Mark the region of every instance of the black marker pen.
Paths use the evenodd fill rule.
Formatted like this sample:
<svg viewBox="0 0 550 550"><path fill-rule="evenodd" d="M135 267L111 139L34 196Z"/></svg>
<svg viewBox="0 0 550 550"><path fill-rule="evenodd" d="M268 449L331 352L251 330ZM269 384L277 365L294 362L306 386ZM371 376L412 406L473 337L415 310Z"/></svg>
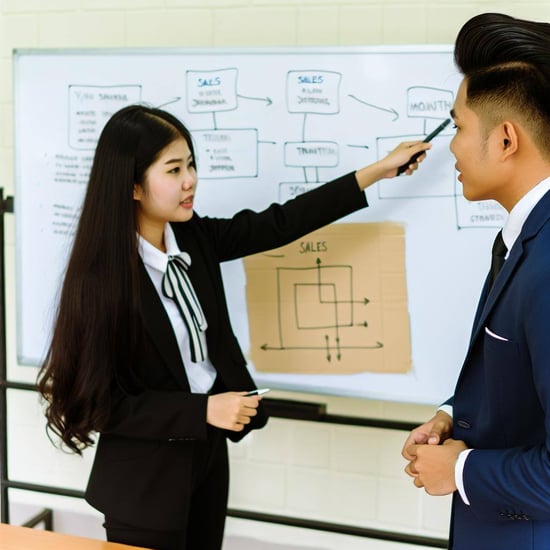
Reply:
<svg viewBox="0 0 550 550"><path fill-rule="evenodd" d="M442 122L439 126L428 135L424 138L423 142L427 143L431 141L435 137L452 121L448 118ZM413 155L406 164L404 164L397 169L397 175L399 175L406 171L410 164L414 163L420 156L424 151L422 151Z"/></svg>

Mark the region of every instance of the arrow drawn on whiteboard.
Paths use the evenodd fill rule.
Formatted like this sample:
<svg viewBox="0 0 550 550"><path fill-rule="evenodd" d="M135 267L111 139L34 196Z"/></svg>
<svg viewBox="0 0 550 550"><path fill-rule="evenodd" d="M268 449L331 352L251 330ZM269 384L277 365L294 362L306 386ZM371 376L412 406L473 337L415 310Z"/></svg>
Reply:
<svg viewBox="0 0 550 550"><path fill-rule="evenodd" d="M385 112L392 113L395 117L391 120L393 121L398 120L399 116L398 112L394 109L392 108L388 109L368 103L362 100L351 94L348 94L351 98L363 104L368 106Z"/></svg>
<svg viewBox="0 0 550 550"><path fill-rule="evenodd" d="M334 345L328 345L327 341L325 346L320 345L316 346L299 345L295 346L287 346L283 345L279 346L273 346L267 343L265 343L259 346L262 351L275 351L298 350L332 350L336 349L341 350L356 350L379 349L383 348L384 346L383 342L377 341L371 345L354 346L352 345L348 346L340 345L339 341Z"/></svg>
<svg viewBox="0 0 550 550"><path fill-rule="evenodd" d="M237 97L250 100L262 101L266 102L267 105L265 106L270 106L272 103L272 101L270 97L262 98L258 97L254 97L246 96L238 94Z"/></svg>
<svg viewBox="0 0 550 550"><path fill-rule="evenodd" d="M164 107L167 105L178 102L179 101L183 98L179 97L176 97L156 107L159 108L159 109Z"/></svg>

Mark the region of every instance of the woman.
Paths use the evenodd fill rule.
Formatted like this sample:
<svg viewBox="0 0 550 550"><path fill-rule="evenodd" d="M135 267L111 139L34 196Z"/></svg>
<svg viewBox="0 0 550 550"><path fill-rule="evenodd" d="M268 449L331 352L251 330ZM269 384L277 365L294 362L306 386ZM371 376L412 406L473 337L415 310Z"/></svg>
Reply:
<svg viewBox="0 0 550 550"><path fill-rule="evenodd" d="M382 160L281 205L273 205L259 214L245 209L230 219L202 218L192 211L197 179L191 135L181 122L167 112L142 106L129 106L116 113L107 123L99 139L79 223L62 288L51 345L40 374L39 388L48 403L46 411L48 425L69 449L77 453L94 443L94 433L100 434L85 499L104 513L107 540L154 548L219 550L222 544L228 492L228 463L226 436L235 442L268 421L258 396L245 395L255 387L230 324L219 263L278 247L367 205L363 189L382 178L395 176L398 167L431 146L421 142L404 143ZM406 171L410 174L419 164L414 160Z"/></svg>

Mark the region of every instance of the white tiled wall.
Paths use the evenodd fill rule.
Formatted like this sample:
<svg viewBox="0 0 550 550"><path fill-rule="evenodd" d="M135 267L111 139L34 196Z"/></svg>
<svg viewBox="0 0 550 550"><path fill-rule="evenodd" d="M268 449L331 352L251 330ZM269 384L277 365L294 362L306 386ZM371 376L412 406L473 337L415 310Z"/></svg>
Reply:
<svg viewBox="0 0 550 550"><path fill-rule="evenodd" d="M461 24L472 15L484 11L500 11L521 17L550 20L549 0L518 1L470 0L45 0L0 0L0 184L6 195L13 195L12 49L23 48L186 46L190 47L401 44L406 43L452 43ZM400 450L406 434L398 431L272 419L266 429L230 447L232 470L230 507L442 538L446 537L449 509L449 498L433 498L414 488L404 473ZM9 406L10 478L83 489L92 453L82 458L67 456L53 449L46 440L37 400L33 394L11 390ZM429 406L313 396L297 396L301 398L327 401L331 413L420 422L433 413ZM19 368L15 358L16 325L14 295L14 259L13 216L7 216L7 274L8 368L20 380L33 381L35 370ZM232 520L227 529L236 536L272 534L270 539L285 542L298 539L288 529ZM56 507L91 513L84 503L12 490L12 500L39 504L53 502ZM330 548L329 535L301 530L300 539L306 547ZM388 549L406 548L395 543L354 541L351 536L345 548ZM97 514L89 522L99 526ZM279 392L280 397L298 397Z"/></svg>
<svg viewBox="0 0 550 550"><path fill-rule="evenodd" d="M415 489L403 471L404 463L400 453L406 432L363 427L316 423L273 418L265 430L254 433L242 443L230 447L232 462L232 478L230 501L231 507L369 528L403 532L439 538L446 538L450 498L434 499ZM426 505L431 500L437 500L437 506ZM430 516L424 517L423 509L429 510Z"/></svg>

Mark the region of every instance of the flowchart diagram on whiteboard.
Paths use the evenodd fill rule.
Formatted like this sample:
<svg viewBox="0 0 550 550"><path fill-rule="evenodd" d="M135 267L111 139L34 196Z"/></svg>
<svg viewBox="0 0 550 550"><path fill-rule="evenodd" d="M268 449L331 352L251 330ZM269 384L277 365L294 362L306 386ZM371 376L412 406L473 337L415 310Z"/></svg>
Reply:
<svg viewBox="0 0 550 550"><path fill-rule="evenodd" d="M453 65L450 47L408 47L383 48L295 49L233 51L23 51L15 53L16 181L18 260L18 353L21 364L38 364L45 350L59 285L99 135L110 115L127 104L142 102L171 111L192 130L199 174L197 210L203 215L226 217L243 208L262 209L272 202L283 202L329 180L382 158L400 142L422 139L449 115L460 79ZM435 138L422 168L413 175L384 180L366 191L370 207L285 247L226 265L224 275L233 324L257 382L284 389L422 402L439 402L453 386L464 353L475 303L488 265L486 258L493 236L506 219L506 212L493 202L470 203L462 197L448 145L454 131L450 126ZM51 272L35 274L33 264L52 265ZM42 279L37 292L36 276Z"/></svg>

